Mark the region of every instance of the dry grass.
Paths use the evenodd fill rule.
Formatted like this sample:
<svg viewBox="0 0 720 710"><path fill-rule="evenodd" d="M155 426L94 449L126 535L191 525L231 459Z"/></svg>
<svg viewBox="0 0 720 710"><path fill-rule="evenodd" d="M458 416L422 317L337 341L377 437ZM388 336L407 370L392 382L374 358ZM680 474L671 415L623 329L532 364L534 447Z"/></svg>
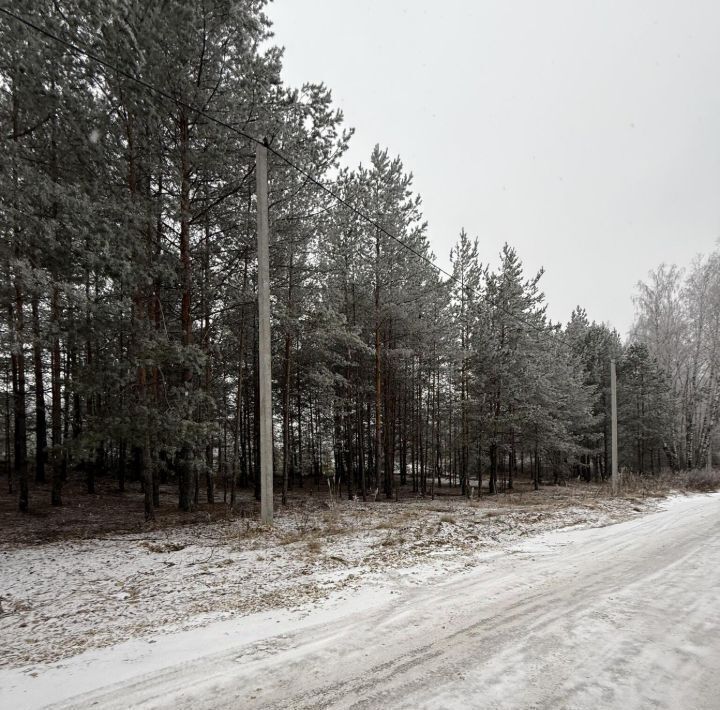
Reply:
<svg viewBox="0 0 720 710"><path fill-rule="evenodd" d="M632 472L626 472L620 475L619 494L625 497L637 496L643 498L647 497L662 498L674 492L709 492L720 490L720 471L695 470L694 471L666 472L655 474L639 474Z"/></svg>
<svg viewBox="0 0 720 710"><path fill-rule="evenodd" d="M397 534L395 535L388 533L384 539L378 544L383 547L389 547L402 546L405 542L405 538L401 535Z"/></svg>
<svg viewBox="0 0 720 710"><path fill-rule="evenodd" d="M382 519L372 527L377 530L393 530L405 527L409 523L411 523L417 519L421 512L416 509L408 508L397 512L392 509L392 514L388 517ZM437 510L437 508L428 508L427 512ZM446 507L439 510L445 511Z"/></svg>
<svg viewBox="0 0 720 710"><path fill-rule="evenodd" d="M320 552L323 546L320 540L315 539L313 540L309 540L306 544L306 550L310 553L316 554Z"/></svg>
<svg viewBox="0 0 720 710"><path fill-rule="evenodd" d="M279 544L284 545L288 545L293 544L302 540L305 538L306 534L295 530L287 532L281 534L278 539Z"/></svg>
<svg viewBox="0 0 720 710"><path fill-rule="evenodd" d="M394 529L398 527L397 523L395 519L385 519L387 520L382 520L375 525L375 530L390 530Z"/></svg>
<svg viewBox="0 0 720 710"><path fill-rule="evenodd" d="M172 542L161 542L159 543L147 542L143 544L150 552L161 553L176 552L185 549L186 545L182 543Z"/></svg>
<svg viewBox="0 0 720 710"><path fill-rule="evenodd" d="M711 492L720 489L720 471L716 470L708 471L699 470L690 472L686 475L685 488L690 491Z"/></svg>
<svg viewBox="0 0 720 710"><path fill-rule="evenodd" d="M329 507L329 492L312 490L308 487L291 492L287 507L277 506L275 526L269 528L259 525L258 506L250 491L240 491L234 510L222 502L222 489L216 491L216 504L212 506L202 502L194 512L184 513L177 510L177 493L173 485L161 486L161 506L156 512L156 522L144 523L142 494L137 483L129 481L126 493L119 493L112 480L98 479L96 495L87 495L80 479L71 480L64 489L64 507L52 508L49 503L49 486L31 484L31 514L21 515L17 510L17 497L0 489L0 543L10 546L30 546L61 540L115 538L129 533L143 535L153 533L158 552L174 552L162 544L176 531L184 529L201 538L222 539L233 545L256 547L265 544L283 545L311 541L321 533L324 542L360 531L407 531L427 523L437 531L437 523L461 527L470 512L490 521L514 514L559 511L578 506L593 510L602 509L612 497L610 482L567 481L566 485L544 485L536 492L528 479L515 480L515 488L490 496L484 488L479 498L468 499L460 495L459 488L444 486L434 499L403 489L399 502L382 498L366 502L337 497ZM632 502L663 497L676 492L704 492L720 489L720 471L702 471L652 475L622 474L618 497Z"/></svg>
<svg viewBox="0 0 720 710"><path fill-rule="evenodd" d="M677 487L678 482L676 478L667 473L659 474L655 476L649 475L643 475L632 472L626 472L619 475L618 494L626 497L636 495L642 497L662 497L668 494L672 490Z"/></svg>
<svg viewBox="0 0 720 710"><path fill-rule="evenodd" d="M323 520L324 525L323 529L323 533L327 535L338 535L347 532L352 526L350 521L343 518L338 507L336 507L325 513Z"/></svg>

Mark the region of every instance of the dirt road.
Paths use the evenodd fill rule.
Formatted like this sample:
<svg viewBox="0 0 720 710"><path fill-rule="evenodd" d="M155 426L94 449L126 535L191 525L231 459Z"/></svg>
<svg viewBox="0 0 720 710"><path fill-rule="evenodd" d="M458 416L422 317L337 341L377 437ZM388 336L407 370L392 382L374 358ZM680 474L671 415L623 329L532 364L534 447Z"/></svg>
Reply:
<svg viewBox="0 0 720 710"><path fill-rule="evenodd" d="M549 532L492 555L468 571L429 587L407 584L405 576L392 577L384 588L359 592L303 616L268 617L250 626L242 620L159 640L152 646L126 644L76 658L35 678L20 677L13 670L0 674L0 694L16 708L42 706L42 698L54 697L59 707L286 708L638 708L720 708L720 495L674 499L665 510L605 528Z"/></svg>

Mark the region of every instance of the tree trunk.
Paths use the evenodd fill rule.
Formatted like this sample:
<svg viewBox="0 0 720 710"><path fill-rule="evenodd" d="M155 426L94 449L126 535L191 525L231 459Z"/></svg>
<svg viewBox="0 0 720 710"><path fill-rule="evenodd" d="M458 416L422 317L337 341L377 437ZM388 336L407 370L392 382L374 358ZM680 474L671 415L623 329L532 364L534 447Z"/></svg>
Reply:
<svg viewBox="0 0 720 710"><path fill-rule="evenodd" d="M191 168L189 162L189 121L184 109L181 107L179 119L180 153L180 262L182 295L181 300L181 322L182 344L185 350L182 377L183 384L189 394L192 382L192 371L187 352L192 342L191 297L192 282L190 244L190 211L191 207L190 186ZM188 459L191 455L190 442L184 440L180 451L181 461L179 469L179 509L187 513L191 508L190 490L192 469ZM185 416L190 416L189 411Z"/></svg>
<svg viewBox="0 0 720 710"><path fill-rule="evenodd" d="M288 480L291 454L290 427L290 397L291 367L291 357L292 339L290 333L286 332L285 336L284 351L283 374L283 406L282 410L283 418L283 463L282 486L282 504L287 506Z"/></svg>
<svg viewBox="0 0 720 710"><path fill-rule="evenodd" d="M35 391L36 439L36 470L35 479L37 483L45 483L45 467L47 460L47 435L46 412L43 376L42 349L40 339L39 306L37 294L33 294L32 303L33 333L34 337L33 346Z"/></svg>
<svg viewBox="0 0 720 710"><path fill-rule="evenodd" d="M64 473L64 462L66 454L63 446L62 435L61 360L60 341L57 333L59 328L60 310L59 289L54 285L53 290L51 315L53 328L53 340L51 356L51 390L52 400L51 405L53 454L52 459L52 479L51 502L52 506L60 506L62 502L62 488Z"/></svg>
<svg viewBox="0 0 720 710"><path fill-rule="evenodd" d="M153 464L152 457L150 453L151 449L149 432L146 427L144 442L142 449L143 483L144 497L144 514L146 522L155 521L155 516L153 498Z"/></svg>
<svg viewBox="0 0 720 710"><path fill-rule="evenodd" d="M15 286L14 341L11 353L11 364L13 375L14 433L15 472L19 488L19 510L27 513L29 506L28 473L26 423L26 389L25 362L23 340L24 333L23 312L23 291L19 282L16 278Z"/></svg>

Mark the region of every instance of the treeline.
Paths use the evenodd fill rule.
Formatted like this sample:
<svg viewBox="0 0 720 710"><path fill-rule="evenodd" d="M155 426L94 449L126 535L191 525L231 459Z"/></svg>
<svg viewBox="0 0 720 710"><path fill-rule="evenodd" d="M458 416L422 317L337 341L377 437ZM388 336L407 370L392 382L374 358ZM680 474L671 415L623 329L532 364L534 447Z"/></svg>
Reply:
<svg viewBox="0 0 720 710"><path fill-rule="evenodd" d="M494 269L480 262L477 242L462 232L452 253L451 279L434 269L419 197L401 160L376 147L367 164L351 170L339 165L351 136L325 85L284 86L280 79L281 51L273 46L263 0L85 2L80 0L13 1L8 8L87 52L78 53L5 15L0 16L0 115L4 153L0 190L2 387L4 457L11 491L16 490L21 511L30 507L30 480L49 481L53 505L61 505L67 476L81 474L90 493L99 477L114 478L121 492L130 480L143 484L147 519L160 503L160 482L174 481L181 510L218 498L215 486L223 484L223 498L233 504L239 487L258 490L258 431L254 144L244 136L267 137L270 145L372 219L371 223L333 199L274 153L269 156L276 480L284 501L290 488L332 480L347 496L397 495L400 487L431 495L438 486L482 487L491 493L511 488L517 475L557 481L570 475L603 478L609 469L609 360L619 360L622 464L653 472L666 464L674 379L661 373L651 344L623 348L617 333L576 310L565 329L548 321L539 275L525 276L517 253L507 245Z"/></svg>
<svg viewBox="0 0 720 710"><path fill-rule="evenodd" d="M668 454L673 468L694 469L705 465L712 454L712 442L717 429L720 400L719 378L720 374L720 252L716 251L704 258L698 258L687 273L674 266L663 265L649 274L648 282L639 284L636 298L637 316L632 339L644 344L648 352L658 363L667 376L671 392L666 408L668 420L667 435Z"/></svg>

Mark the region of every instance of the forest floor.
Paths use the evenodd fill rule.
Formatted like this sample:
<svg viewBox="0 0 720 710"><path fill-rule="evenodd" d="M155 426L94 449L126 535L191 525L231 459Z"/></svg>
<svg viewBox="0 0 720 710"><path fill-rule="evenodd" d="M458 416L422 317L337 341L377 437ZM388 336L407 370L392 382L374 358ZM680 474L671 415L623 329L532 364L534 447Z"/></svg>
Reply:
<svg viewBox="0 0 720 710"><path fill-rule="evenodd" d="M301 621L333 605L340 610L359 595L378 594L383 598L410 589L432 588L449 578L486 565L489 560L512 557L518 544L556 530L599 528L661 509L666 491L636 485L615 498L608 495L607 486L578 484L528 489L469 501L456 495L370 503L331 499L321 495L293 497L288 507L279 509L273 527L262 526L255 518L230 515L222 504L184 517L174 512L169 497L156 525L148 527L119 509L136 507L138 494L121 496L106 510L107 496L80 497L83 506L49 510L21 519L6 506L1 512L4 538L0 547L0 689L0 696L12 691L13 708L43 706L41 678L51 679L56 672L97 649L130 642L147 649L167 638L245 620L250 630L259 619L272 620L281 612Z"/></svg>

